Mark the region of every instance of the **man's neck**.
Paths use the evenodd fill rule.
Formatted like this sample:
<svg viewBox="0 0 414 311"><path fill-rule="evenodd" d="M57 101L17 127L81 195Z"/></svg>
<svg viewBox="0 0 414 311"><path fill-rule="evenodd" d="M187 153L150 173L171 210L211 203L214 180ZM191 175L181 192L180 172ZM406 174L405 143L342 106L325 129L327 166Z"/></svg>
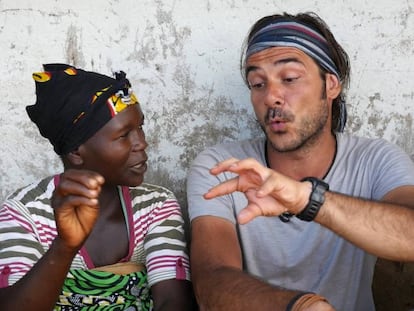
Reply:
<svg viewBox="0 0 414 311"><path fill-rule="evenodd" d="M291 152L279 152L275 150L269 142L267 142L265 148L267 159L267 163L269 167L279 172L296 180L300 180L306 177L311 176L319 178L324 178L329 171L335 159L336 151L336 139L334 135L330 134L329 136L320 137L317 143L316 143L311 146L307 146Z"/></svg>

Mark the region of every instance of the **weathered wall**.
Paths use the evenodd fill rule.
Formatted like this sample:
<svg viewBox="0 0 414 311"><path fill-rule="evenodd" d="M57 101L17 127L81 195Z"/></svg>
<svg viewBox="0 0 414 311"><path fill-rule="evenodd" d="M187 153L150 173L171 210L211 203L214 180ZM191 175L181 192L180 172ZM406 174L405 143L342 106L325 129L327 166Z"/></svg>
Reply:
<svg viewBox="0 0 414 311"><path fill-rule="evenodd" d="M2 65L0 69L0 129L1 133L0 166L0 200L13 190L43 176L57 172L61 169L60 161L26 115L25 106L34 103L34 84L31 77L32 72L41 70L41 64L51 62L68 62L74 65L108 74L114 69L126 70L147 116L145 128L150 145L149 152L151 160L147 180L168 186L176 192L180 201L184 204L184 182L186 170L194 156L203 148L219 141L243 138L258 134L247 92L238 70L240 47L250 25L259 17L276 12L315 11L324 18L350 55L352 62L352 82L348 97L349 121L347 130L356 134L385 138L396 143L414 157L414 81L414 0L383 0L371 1L357 0L327 1L282 1L260 0L209 0L205 1L183 0L170 1L152 0L66 1L38 0L34 1L14 0L0 0L0 40Z"/></svg>

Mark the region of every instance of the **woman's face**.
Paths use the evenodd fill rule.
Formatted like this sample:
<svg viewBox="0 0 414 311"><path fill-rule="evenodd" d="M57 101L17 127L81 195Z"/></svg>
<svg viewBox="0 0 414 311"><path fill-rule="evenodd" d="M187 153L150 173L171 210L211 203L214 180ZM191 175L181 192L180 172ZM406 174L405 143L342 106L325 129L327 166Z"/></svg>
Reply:
<svg viewBox="0 0 414 311"><path fill-rule="evenodd" d="M83 162L81 168L91 170L100 173L105 179L105 184L136 186L143 182L144 174L147 168L147 155L145 150L148 145L145 139L145 135L143 130L144 116L138 103L128 107L114 117L88 140L80 146L78 150Z"/></svg>

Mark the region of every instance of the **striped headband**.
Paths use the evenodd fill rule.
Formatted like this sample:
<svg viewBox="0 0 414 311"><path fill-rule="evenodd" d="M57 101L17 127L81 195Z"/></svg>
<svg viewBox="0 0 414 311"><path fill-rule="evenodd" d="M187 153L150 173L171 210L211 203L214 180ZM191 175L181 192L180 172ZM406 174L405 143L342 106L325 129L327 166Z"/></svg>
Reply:
<svg viewBox="0 0 414 311"><path fill-rule="evenodd" d="M337 76L339 81L341 81L338 70L330 55L326 39L322 35L306 25L297 22L289 21L280 21L267 25L254 34L248 43L246 54L246 59L255 53L271 47L293 47L302 51L314 59L324 70Z"/></svg>

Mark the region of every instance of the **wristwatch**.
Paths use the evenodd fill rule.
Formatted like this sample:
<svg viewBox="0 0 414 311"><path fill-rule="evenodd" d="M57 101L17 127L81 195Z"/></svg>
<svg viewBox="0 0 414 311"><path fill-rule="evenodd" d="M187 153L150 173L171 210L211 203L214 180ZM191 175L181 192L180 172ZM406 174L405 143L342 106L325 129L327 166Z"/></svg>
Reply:
<svg viewBox="0 0 414 311"><path fill-rule="evenodd" d="M295 216L301 220L309 222L313 220L316 216L325 200L325 192L329 190L329 185L323 181L317 178L313 177L307 177L301 180L302 182L306 181L310 181L312 184L312 190L309 199L309 201L305 208L298 214Z"/></svg>

